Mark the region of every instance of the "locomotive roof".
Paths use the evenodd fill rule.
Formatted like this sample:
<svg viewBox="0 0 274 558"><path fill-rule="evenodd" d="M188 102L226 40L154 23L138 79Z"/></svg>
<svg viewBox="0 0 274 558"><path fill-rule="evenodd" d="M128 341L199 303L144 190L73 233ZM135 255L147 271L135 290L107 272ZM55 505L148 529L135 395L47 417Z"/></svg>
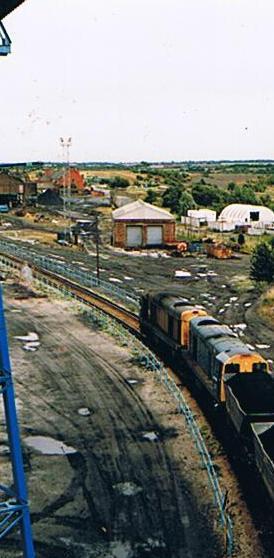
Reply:
<svg viewBox="0 0 274 558"><path fill-rule="evenodd" d="M193 303L189 301L189 299L183 297L179 294L173 291L164 291L159 293L155 293L151 295L152 300L164 308L168 310L169 314L178 318L181 316L182 312L189 310L193 310L198 309ZM199 306L199 311L201 308Z"/></svg>
<svg viewBox="0 0 274 558"><path fill-rule="evenodd" d="M219 321L213 317L209 315L205 315L207 316L200 316L192 319L191 324L191 328L195 329L197 332L202 326L206 326L215 324L219 324L221 325Z"/></svg>
<svg viewBox="0 0 274 558"><path fill-rule="evenodd" d="M213 322L209 325L206 325L196 328L196 333L197 331L198 335L204 339L211 340L216 340L220 338L227 337L237 337L235 333L226 325L224 325L217 323Z"/></svg>
<svg viewBox="0 0 274 558"><path fill-rule="evenodd" d="M234 356L238 355L242 355L249 356L249 355L256 356L261 360L262 356L250 349L240 341L239 344L232 344L231 346L231 338L230 340L223 343L223 346L218 346L219 354L218 352L217 359L223 363L227 362L226 361Z"/></svg>

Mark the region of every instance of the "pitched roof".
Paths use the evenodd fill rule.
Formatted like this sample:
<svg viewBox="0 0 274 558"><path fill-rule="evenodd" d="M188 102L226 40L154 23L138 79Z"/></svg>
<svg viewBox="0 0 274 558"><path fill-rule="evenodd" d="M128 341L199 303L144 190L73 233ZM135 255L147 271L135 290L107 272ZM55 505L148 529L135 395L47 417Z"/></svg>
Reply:
<svg viewBox="0 0 274 558"><path fill-rule="evenodd" d="M149 220L174 221L174 217L167 211L160 208L147 203L141 200L137 200L137 201L127 204L113 211L112 216L114 220L133 220L140 221Z"/></svg>

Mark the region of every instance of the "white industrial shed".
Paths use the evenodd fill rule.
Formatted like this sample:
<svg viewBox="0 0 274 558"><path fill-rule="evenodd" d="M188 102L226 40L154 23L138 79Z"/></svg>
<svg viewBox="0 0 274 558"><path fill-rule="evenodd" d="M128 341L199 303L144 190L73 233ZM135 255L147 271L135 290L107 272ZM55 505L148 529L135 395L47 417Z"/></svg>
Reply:
<svg viewBox="0 0 274 558"><path fill-rule="evenodd" d="M274 222L274 214L272 210L264 206L243 204L232 204L224 208L219 216L218 221L232 223L236 225L252 225L261 226L272 225Z"/></svg>

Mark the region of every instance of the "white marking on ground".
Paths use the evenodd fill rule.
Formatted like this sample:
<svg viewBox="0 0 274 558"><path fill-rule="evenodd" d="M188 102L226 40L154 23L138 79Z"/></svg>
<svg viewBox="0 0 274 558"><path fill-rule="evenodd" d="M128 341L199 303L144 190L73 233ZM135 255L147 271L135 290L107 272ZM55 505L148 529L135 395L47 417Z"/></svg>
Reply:
<svg viewBox="0 0 274 558"><path fill-rule="evenodd" d="M90 416L90 414L91 414L89 409L87 408L79 408L78 410L78 414L82 416Z"/></svg>
<svg viewBox="0 0 274 558"><path fill-rule="evenodd" d="M122 283L123 281L119 279L114 277L111 277L110 276L109 281L117 283Z"/></svg>
<svg viewBox="0 0 274 558"><path fill-rule="evenodd" d="M154 441L158 440L158 436L156 432L152 431L150 432L146 432L148 433L143 434L143 438L148 439L150 441Z"/></svg>
<svg viewBox="0 0 274 558"><path fill-rule="evenodd" d="M38 341L39 339L39 337L37 333L33 332L29 332L27 335L21 336L14 336L14 338L22 341L31 342Z"/></svg>

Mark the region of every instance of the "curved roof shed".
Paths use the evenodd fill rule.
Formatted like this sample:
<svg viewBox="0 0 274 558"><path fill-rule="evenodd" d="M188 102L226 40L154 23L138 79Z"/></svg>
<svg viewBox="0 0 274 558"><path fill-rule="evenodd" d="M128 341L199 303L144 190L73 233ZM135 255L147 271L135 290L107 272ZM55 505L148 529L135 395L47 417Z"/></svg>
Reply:
<svg viewBox="0 0 274 558"><path fill-rule="evenodd" d="M261 223L266 225L274 223L274 214L272 210L264 206L257 205L241 204L231 204L224 208L219 216L218 221L225 221L241 225L249 224Z"/></svg>

